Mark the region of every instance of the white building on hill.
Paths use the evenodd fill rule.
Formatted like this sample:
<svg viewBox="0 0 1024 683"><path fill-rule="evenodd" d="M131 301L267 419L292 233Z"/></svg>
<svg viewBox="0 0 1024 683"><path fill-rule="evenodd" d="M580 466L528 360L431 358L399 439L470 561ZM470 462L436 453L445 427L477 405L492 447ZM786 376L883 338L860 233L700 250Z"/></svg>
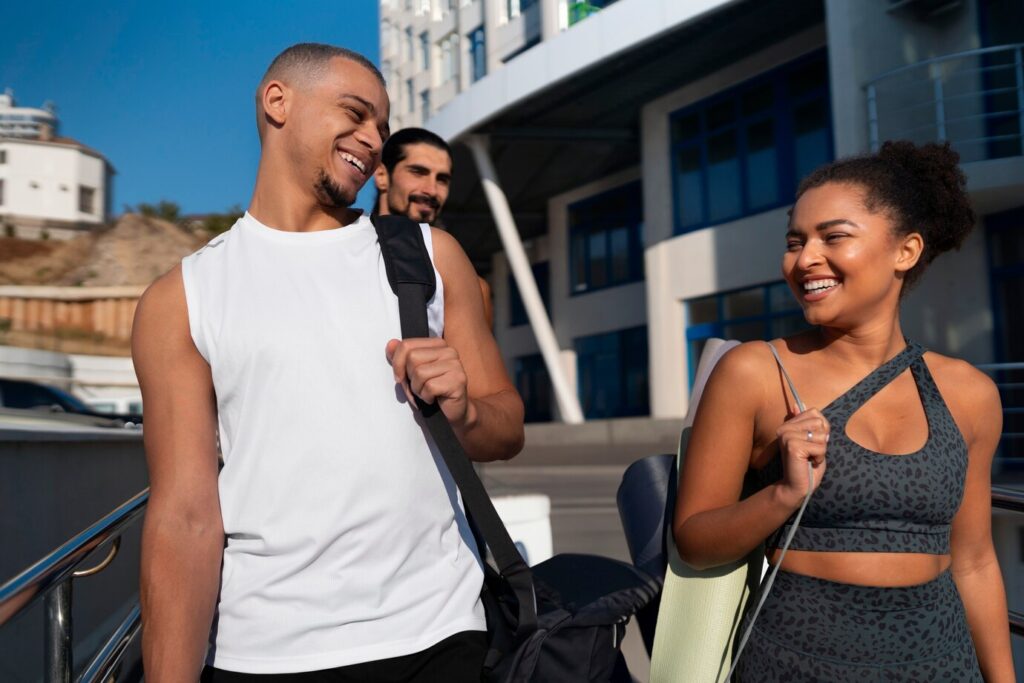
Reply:
<svg viewBox="0 0 1024 683"><path fill-rule="evenodd" d="M52 109L18 108L11 91L7 90L0 98L0 237L45 238L63 239L75 236L105 223L111 215L113 167L101 153L75 140L58 135L58 120Z"/></svg>

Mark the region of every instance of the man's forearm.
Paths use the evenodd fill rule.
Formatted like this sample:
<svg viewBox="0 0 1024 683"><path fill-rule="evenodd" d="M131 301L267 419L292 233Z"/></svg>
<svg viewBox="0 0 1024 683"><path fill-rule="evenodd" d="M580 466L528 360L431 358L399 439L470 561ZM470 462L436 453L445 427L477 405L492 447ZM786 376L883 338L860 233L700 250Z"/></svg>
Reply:
<svg viewBox="0 0 1024 683"><path fill-rule="evenodd" d="M202 669L219 587L224 538L221 524L195 525L180 519L161 520L159 516L147 515L143 533L141 579L141 594L143 629L142 645L146 679L150 683L197 681Z"/></svg>
<svg viewBox="0 0 1024 683"><path fill-rule="evenodd" d="M460 442L472 460L482 462L508 459L519 453L524 443L523 416L523 408L521 400L515 391L508 390L485 397L470 400L465 424L454 428Z"/></svg>

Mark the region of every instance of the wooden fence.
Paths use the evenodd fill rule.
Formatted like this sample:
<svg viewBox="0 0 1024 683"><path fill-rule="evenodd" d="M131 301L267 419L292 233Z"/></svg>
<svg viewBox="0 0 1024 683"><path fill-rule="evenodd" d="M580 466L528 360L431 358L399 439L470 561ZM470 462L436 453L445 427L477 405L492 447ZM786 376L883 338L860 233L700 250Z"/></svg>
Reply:
<svg viewBox="0 0 1024 683"><path fill-rule="evenodd" d="M53 347L45 340L89 341L124 349L129 342L133 317L139 299L145 286L108 287L0 286L0 334L10 337L12 342L28 337L39 339L40 343L27 343L31 346Z"/></svg>

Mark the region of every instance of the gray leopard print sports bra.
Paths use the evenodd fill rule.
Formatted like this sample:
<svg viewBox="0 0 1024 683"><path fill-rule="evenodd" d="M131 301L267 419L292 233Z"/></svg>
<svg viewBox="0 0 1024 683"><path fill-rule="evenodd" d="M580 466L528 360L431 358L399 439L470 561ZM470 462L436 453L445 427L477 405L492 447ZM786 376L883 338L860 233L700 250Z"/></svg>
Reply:
<svg viewBox="0 0 1024 683"><path fill-rule="evenodd" d="M967 464L967 446L922 357L925 348L908 340L907 347L821 411L831 424L825 477L809 503L790 546L793 550L859 552L897 552L943 554L950 553L950 526L963 498ZM930 433L922 449L906 455L888 455L874 452L854 442L846 433L847 422L859 408L910 366L921 398ZM756 477L764 483L781 478L781 461L778 456ZM769 542L769 547L788 532L789 522Z"/></svg>

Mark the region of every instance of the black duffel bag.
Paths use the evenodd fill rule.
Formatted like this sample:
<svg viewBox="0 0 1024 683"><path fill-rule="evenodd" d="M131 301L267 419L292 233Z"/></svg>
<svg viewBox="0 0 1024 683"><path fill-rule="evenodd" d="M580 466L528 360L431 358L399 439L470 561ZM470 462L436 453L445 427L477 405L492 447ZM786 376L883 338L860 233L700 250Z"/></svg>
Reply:
<svg viewBox="0 0 1024 683"><path fill-rule="evenodd" d="M481 594L487 617L489 647L484 664L484 678L491 683L587 683L631 681L619 651L628 619L656 596L660 588L657 580L629 564L600 556L568 554L556 556L530 569L522 559L465 452L438 406L417 400L419 410L461 494L466 514L477 536L482 556L490 555L484 567L484 584ZM419 225L403 216L377 216L373 219L390 285L398 298L402 338L428 337L427 305L436 290L434 271Z"/></svg>

